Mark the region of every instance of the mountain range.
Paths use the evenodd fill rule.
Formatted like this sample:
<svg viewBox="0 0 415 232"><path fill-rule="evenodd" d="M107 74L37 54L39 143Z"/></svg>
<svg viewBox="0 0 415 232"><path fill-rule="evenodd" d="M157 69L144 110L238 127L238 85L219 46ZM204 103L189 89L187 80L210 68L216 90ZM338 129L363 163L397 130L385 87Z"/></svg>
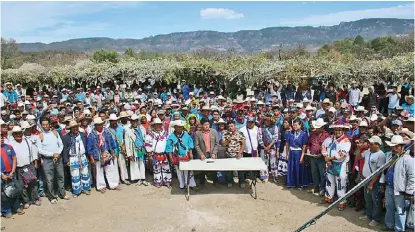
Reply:
<svg viewBox="0 0 415 232"><path fill-rule="evenodd" d="M360 34L366 40L378 37L391 36L398 36L414 32L414 19L371 18L348 22L343 22L337 25L314 27L308 26L286 27L271 27L258 30L243 30L235 32L201 31L181 32L152 36L141 39L115 39L99 37L74 39L46 44L42 43L19 43L20 51L27 52L35 52L49 50L65 51L69 50L83 52L92 52L101 49L108 49L123 52L127 49L140 50L152 52L189 52L201 49L205 49L221 51L233 50L243 52L250 52L271 50L275 50L279 48L291 48L301 45L309 49L317 48L323 44L346 38L353 38Z"/></svg>

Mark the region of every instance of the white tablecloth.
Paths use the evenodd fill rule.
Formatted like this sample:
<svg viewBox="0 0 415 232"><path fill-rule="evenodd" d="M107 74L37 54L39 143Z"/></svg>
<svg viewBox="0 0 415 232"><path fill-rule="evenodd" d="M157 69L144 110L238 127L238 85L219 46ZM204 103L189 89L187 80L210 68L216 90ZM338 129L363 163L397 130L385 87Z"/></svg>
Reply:
<svg viewBox="0 0 415 232"><path fill-rule="evenodd" d="M181 170L204 171L251 171L268 170L264 162L261 158L242 158L238 159L234 158L228 158L226 159L207 159L202 161L198 159L195 160L191 160L187 162L180 162L179 166Z"/></svg>

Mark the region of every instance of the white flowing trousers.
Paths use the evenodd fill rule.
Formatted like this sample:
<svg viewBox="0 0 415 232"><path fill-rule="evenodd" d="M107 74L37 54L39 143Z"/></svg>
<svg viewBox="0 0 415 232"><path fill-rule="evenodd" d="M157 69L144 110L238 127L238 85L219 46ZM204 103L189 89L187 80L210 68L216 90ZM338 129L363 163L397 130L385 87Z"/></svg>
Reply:
<svg viewBox="0 0 415 232"><path fill-rule="evenodd" d="M110 188L112 189L116 188L119 184L119 177L117 159L114 159L107 165L103 167L101 166L101 162L99 161L96 162L96 185L98 190L104 189L106 188L106 184L105 179L106 178Z"/></svg>

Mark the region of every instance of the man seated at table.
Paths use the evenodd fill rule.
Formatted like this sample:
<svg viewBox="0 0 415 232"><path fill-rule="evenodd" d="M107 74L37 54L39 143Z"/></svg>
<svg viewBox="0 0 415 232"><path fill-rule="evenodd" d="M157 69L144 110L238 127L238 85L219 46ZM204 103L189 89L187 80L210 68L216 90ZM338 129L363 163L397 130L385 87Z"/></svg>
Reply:
<svg viewBox="0 0 415 232"><path fill-rule="evenodd" d="M223 136L222 145L226 147L227 149L226 151L227 157L240 159L242 157L246 142L243 133L237 130L236 126L234 121L230 121L227 123L228 127L228 131L224 131ZM245 188L245 181L244 172L239 171L238 174L239 184L241 188ZM228 187L232 187L233 179L233 171L229 171L228 173L227 171L227 183Z"/></svg>

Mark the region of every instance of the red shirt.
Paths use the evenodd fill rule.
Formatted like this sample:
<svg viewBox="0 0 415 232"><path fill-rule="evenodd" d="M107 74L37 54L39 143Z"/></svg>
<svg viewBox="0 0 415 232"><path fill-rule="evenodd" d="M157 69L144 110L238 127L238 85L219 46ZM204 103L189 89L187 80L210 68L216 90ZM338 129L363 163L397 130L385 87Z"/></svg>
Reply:
<svg viewBox="0 0 415 232"><path fill-rule="evenodd" d="M313 155L320 155L321 153L321 146L324 141L328 136L329 138L329 133L325 132L327 131L322 131L321 133L317 132L313 132L311 133L309 138L308 145L310 152Z"/></svg>

